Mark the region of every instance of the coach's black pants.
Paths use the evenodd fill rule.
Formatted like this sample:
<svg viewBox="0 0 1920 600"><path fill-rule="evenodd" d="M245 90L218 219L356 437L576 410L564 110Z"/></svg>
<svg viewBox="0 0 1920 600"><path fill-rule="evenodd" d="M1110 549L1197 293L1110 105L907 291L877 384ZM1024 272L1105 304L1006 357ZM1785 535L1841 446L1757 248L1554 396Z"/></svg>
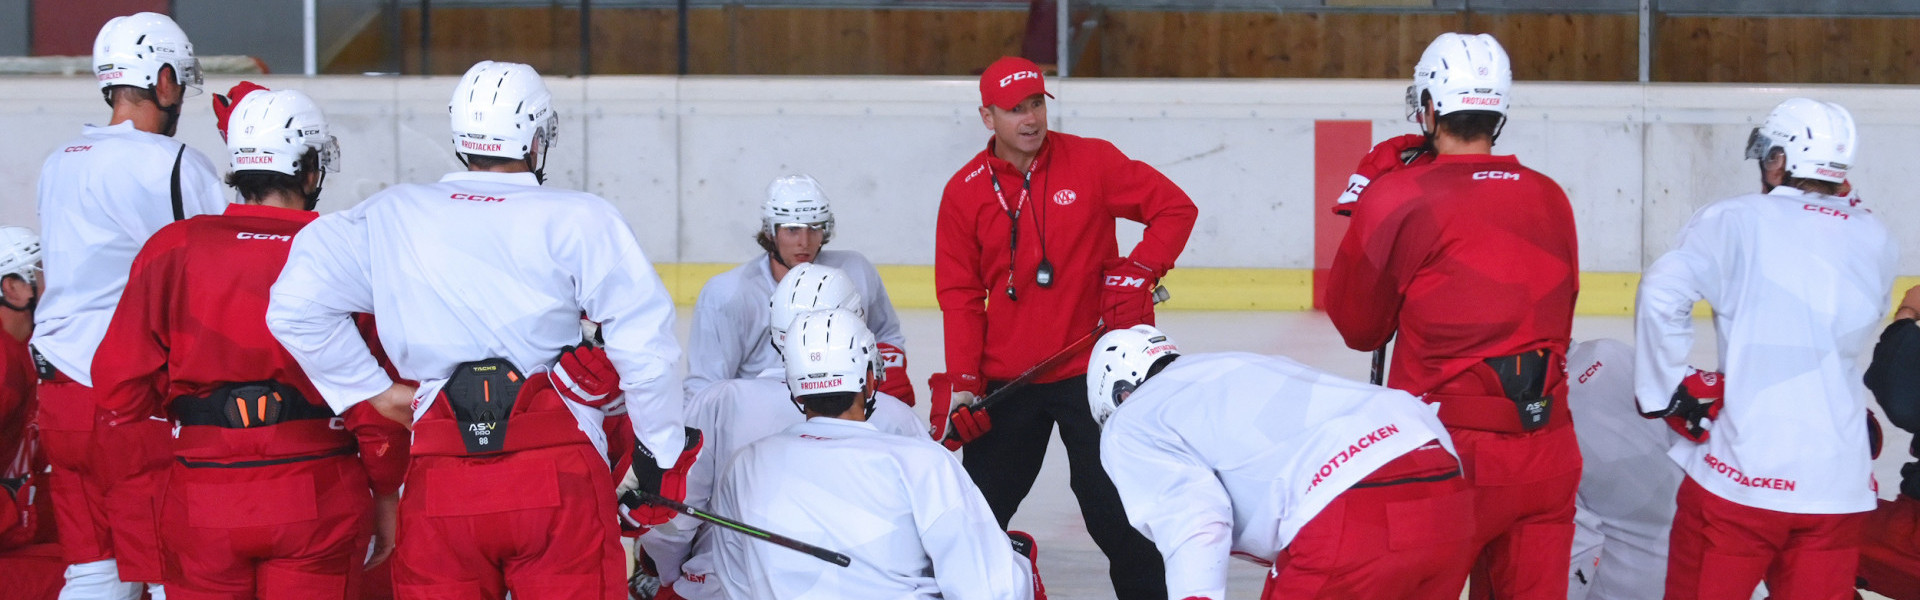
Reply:
<svg viewBox="0 0 1920 600"><path fill-rule="evenodd" d="M1013 392L1011 397L988 409L993 429L965 447L963 463L1004 530L1041 471L1054 424L1059 424L1062 441L1069 455L1071 488L1076 495L1088 532L1109 559L1111 579L1119 600L1164 600L1167 596L1162 560L1154 544L1129 525L1118 492L1100 463L1100 428L1092 419L1086 397L1084 375L1052 383L1032 385Z"/></svg>

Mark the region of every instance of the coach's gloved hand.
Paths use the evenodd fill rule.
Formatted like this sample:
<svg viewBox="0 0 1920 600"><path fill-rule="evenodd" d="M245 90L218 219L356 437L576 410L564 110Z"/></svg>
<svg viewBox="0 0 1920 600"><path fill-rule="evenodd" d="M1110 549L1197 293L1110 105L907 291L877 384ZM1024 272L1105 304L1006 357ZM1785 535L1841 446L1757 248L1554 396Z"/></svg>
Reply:
<svg viewBox="0 0 1920 600"><path fill-rule="evenodd" d="M1386 173L1408 166L1432 162L1435 152L1425 151L1428 141L1423 134L1407 134L1386 140L1378 144L1363 158L1350 177L1349 184L1332 209L1334 215L1351 216L1353 205L1371 182Z"/></svg>
<svg viewBox="0 0 1920 600"><path fill-rule="evenodd" d="M932 375L928 380L932 399L929 416L930 422L929 436L951 450L955 450L990 430L992 426L989 414L974 409L973 405L984 388L984 382L976 375L962 375L951 377L943 372Z"/></svg>
<svg viewBox="0 0 1920 600"><path fill-rule="evenodd" d="M1030 534L1020 531L1008 531L1007 534L1011 545L1014 552L1026 558L1030 562L1034 594L1033 595L1034 600L1046 600L1047 598L1041 576L1037 558L1038 550L1036 541Z"/></svg>
<svg viewBox="0 0 1920 600"><path fill-rule="evenodd" d="M651 527L666 523L679 513L675 510L649 502L654 496L677 502L685 502L687 473L696 461L703 445L703 438L700 429L686 427L686 443L672 469L661 469L657 464L656 456L642 443L637 442L632 465L632 490L623 490L622 500L627 506L627 515L640 527ZM637 505L629 502L629 492L638 498Z"/></svg>
<svg viewBox="0 0 1920 600"><path fill-rule="evenodd" d="M909 406L915 406L914 390L907 373L907 359L904 350L892 344L882 342L876 344L876 349L882 360L883 366L878 391L893 396Z"/></svg>
<svg viewBox="0 0 1920 600"><path fill-rule="evenodd" d="M1644 415L1650 418L1663 418L1675 432L1693 442L1703 442L1710 438L1709 426L1720 410L1724 393L1724 376L1720 373L1695 370L1684 378L1676 390L1666 410Z"/></svg>
<svg viewBox="0 0 1920 600"><path fill-rule="evenodd" d="M1154 324L1153 297L1156 276L1153 270L1133 260L1123 257L1105 261L1102 296L1104 322L1109 330L1125 329L1141 324Z"/></svg>
<svg viewBox="0 0 1920 600"><path fill-rule="evenodd" d="M227 138L229 118L233 108L248 94L255 91L266 91L267 88L248 81L243 81L233 87L226 95L214 94L211 100L213 110L216 116L216 127L224 142Z"/></svg>
<svg viewBox="0 0 1920 600"><path fill-rule="evenodd" d="M603 348L590 346L566 346L562 351L556 365L547 374L555 391L569 401L595 408L603 408L621 397L619 376Z"/></svg>

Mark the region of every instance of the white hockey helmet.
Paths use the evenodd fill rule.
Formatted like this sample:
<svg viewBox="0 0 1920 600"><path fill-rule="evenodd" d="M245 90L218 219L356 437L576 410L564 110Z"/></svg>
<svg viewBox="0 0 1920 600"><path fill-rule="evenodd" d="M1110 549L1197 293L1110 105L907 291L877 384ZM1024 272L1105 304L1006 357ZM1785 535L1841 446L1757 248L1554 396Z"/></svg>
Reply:
<svg viewBox="0 0 1920 600"><path fill-rule="evenodd" d="M459 154L495 157L506 159L523 159L538 146L543 162L557 135L557 117L551 106L552 96L539 75L532 67L519 63L482 61L475 64L465 73L454 91L449 105L454 149Z"/></svg>
<svg viewBox="0 0 1920 600"><path fill-rule="evenodd" d="M116 17L108 21L98 33L93 47L92 62L98 84L102 90L119 85L150 89L157 85L161 68L172 65L176 82L186 87L185 96L197 95L203 82L201 70L191 44L183 30L168 16L150 12L142 12L133 15Z"/></svg>
<svg viewBox="0 0 1920 600"><path fill-rule="evenodd" d="M1142 324L1131 328L1109 331L1096 342L1091 353L1086 377L1090 409L1095 422L1102 425L1121 403L1120 394L1130 392L1146 380L1153 365L1164 357L1180 355L1176 344L1154 326Z"/></svg>
<svg viewBox="0 0 1920 600"><path fill-rule="evenodd" d="M803 397L819 394L838 393L863 394L881 368L874 335L867 328L863 317L851 311L836 308L804 313L795 318L790 329L790 351L783 353L787 384L796 406L805 411ZM872 409L872 396L865 397L869 414Z"/></svg>
<svg viewBox="0 0 1920 600"><path fill-rule="evenodd" d="M338 173L340 156L338 145L321 110L306 94L295 90L263 91L249 93L234 107L229 120L229 134L227 140L231 171L262 170L297 176L304 166L302 162L309 150L316 152L318 157L317 170Z"/></svg>
<svg viewBox="0 0 1920 600"><path fill-rule="evenodd" d="M1802 98L1791 98L1775 107L1761 126L1754 129L1750 135L1745 155L1747 159L1765 160L1776 147L1785 153L1785 169L1788 177L1810 179L1838 183L1844 182L1852 163L1857 142L1855 124L1848 110L1838 104Z"/></svg>
<svg viewBox="0 0 1920 600"><path fill-rule="evenodd" d="M1507 114L1512 78L1510 59L1503 48L1490 34L1469 35L1449 32L1440 35L1426 48L1415 68L1414 79L1406 94L1407 119L1419 123L1424 112L1423 94L1432 98L1437 116L1463 111L1483 111Z"/></svg>
<svg viewBox="0 0 1920 600"><path fill-rule="evenodd" d="M850 276L840 269L815 263L803 263L792 268L775 287L770 300L770 328L774 347L784 353L787 338L794 320L801 314L828 309L845 309L865 320L864 298Z"/></svg>
<svg viewBox="0 0 1920 600"><path fill-rule="evenodd" d="M819 229L822 233L822 245L831 240L834 221L829 201L819 183L812 176L801 174L783 176L775 179L768 185L767 198L762 207L762 232L771 240L775 234L776 228L786 225L804 225Z"/></svg>
<svg viewBox="0 0 1920 600"><path fill-rule="evenodd" d="M40 236L31 228L17 226L0 226L0 276L9 275L17 275L31 285L35 280L41 258Z"/></svg>

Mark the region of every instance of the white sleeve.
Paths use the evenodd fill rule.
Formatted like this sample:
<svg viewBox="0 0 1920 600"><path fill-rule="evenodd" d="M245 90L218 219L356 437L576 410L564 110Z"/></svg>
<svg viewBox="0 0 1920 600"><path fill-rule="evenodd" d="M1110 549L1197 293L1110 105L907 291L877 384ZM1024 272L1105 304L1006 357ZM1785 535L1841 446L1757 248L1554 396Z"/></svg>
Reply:
<svg viewBox="0 0 1920 600"><path fill-rule="evenodd" d="M943 598L950 600L995 600L1032 598L1031 567L1015 553L982 495L953 454L935 444L930 449L939 451L920 454L938 459L930 468L903 470L914 507L914 519Z"/></svg>
<svg viewBox="0 0 1920 600"><path fill-rule="evenodd" d="M1638 289L1636 301L1635 392L1639 409L1642 413L1663 411L1669 406L1674 392L1689 371L1687 359L1693 344L1692 308L1701 299L1718 306L1725 259L1721 255L1739 240L1737 224L1723 205L1711 205L1696 214L1682 231L1677 247L1663 255L1645 270Z"/></svg>
<svg viewBox="0 0 1920 600"><path fill-rule="evenodd" d="M735 287L724 280L730 274L724 273L709 280L696 301L689 339L688 372L684 387L686 395L690 397L718 382L733 378L747 355L744 349L740 347L740 323L728 313Z"/></svg>
<svg viewBox="0 0 1920 600"><path fill-rule="evenodd" d="M866 287L866 319L868 327L873 333L877 342L890 344L906 351L906 341L901 331L901 322L895 311L883 282L876 270L863 256L856 255L861 267L860 274L869 281Z"/></svg>
<svg viewBox="0 0 1920 600"><path fill-rule="evenodd" d="M230 203L226 195L226 189L216 169L206 156L197 150L189 148L184 154L182 168L181 184L183 213L188 217L204 214L219 214L224 212L226 205Z"/></svg>
<svg viewBox="0 0 1920 600"><path fill-rule="evenodd" d="M1189 455L1157 444L1144 436L1110 430L1103 435L1100 461L1118 490L1130 524L1155 543L1164 559L1168 598L1225 598L1227 570L1232 548L1233 518L1230 496L1209 468Z"/></svg>
<svg viewBox="0 0 1920 600"><path fill-rule="evenodd" d="M377 363L351 319L354 312L373 312L373 296L370 281L370 257L363 213L354 209L318 218L296 235L285 267L272 288L266 319L269 330L297 361L336 414L344 414L349 407L383 392L394 383Z"/></svg>
<svg viewBox="0 0 1920 600"><path fill-rule="evenodd" d="M750 559L746 545L750 543L745 535L721 535L715 538L716 553L714 575L720 578L724 597L730 600L752 600L751 580L755 576L755 566ZM715 494L712 512L719 515L740 516L732 472L721 473L721 481Z"/></svg>
<svg viewBox="0 0 1920 600"><path fill-rule="evenodd" d="M610 205L601 200L595 208L602 214L589 215L595 225L584 224L573 234L560 238L569 241L562 250L563 264L580 265L576 300L591 321L600 322L608 356L620 376L623 395L638 440L652 450L661 468L672 468L684 445L683 392L676 366L681 351L673 332L674 306L671 298L625 222Z"/></svg>

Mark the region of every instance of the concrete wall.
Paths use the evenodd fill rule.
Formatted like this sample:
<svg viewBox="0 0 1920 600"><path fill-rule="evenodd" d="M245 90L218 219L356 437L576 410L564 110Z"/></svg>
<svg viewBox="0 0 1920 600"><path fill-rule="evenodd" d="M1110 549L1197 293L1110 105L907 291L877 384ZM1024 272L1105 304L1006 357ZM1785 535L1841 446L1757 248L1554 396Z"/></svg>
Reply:
<svg viewBox="0 0 1920 600"><path fill-rule="evenodd" d="M753 255L758 203L768 180L786 172L811 172L827 186L840 221L834 246L859 249L879 264L930 265L935 209L945 180L980 149L988 136L975 111L977 88L972 80L903 78L726 78L600 77L549 80L562 116L561 137L550 167L551 184L600 193L619 206L657 262L732 263ZM1920 208L1910 208L1910 190L1920 189L1920 170L1908 167L1908 140L1920 138L1920 90L1890 87L1748 87L1727 85L1522 83L1515 90L1516 109L1498 147L1561 182L1573 201L1580 228L1583 271L1634 272L1660 254L1694 209L1712 200L1757 189L1757 171L1740 157L1748 131L1777 101L1796 94L1841 102L1853 110L1862 131L1854 183L1903 240L1920 231ZM1313 266L1313 221L1325 217L1313 211L1313 123L1319 119L1372 119L1377 140L1415 130L1402 119L1400 81L1261 80L1072 80L1053 83L1055 129L1110 139L1131 155L1160 168L1195 198L1203 213L1181 266L1304 269ZM269 87L306 89L329 111L344 152L344 171L329 178L323 209L343 208L395 182L427 181L459 166L448 151L446 105L451 78L266 78ZM82 79L0 79L0 127L11 139L0 150L0 224L34 224L34 183L45 154L75 134L81 124L107 118L92 82ZM180 138L212 156L222 156L204 96L191 100ZM1920 274L1920 261L1909 255L1901 273ZM223 90L234 81L215 80L207 87Z"/></svg>

